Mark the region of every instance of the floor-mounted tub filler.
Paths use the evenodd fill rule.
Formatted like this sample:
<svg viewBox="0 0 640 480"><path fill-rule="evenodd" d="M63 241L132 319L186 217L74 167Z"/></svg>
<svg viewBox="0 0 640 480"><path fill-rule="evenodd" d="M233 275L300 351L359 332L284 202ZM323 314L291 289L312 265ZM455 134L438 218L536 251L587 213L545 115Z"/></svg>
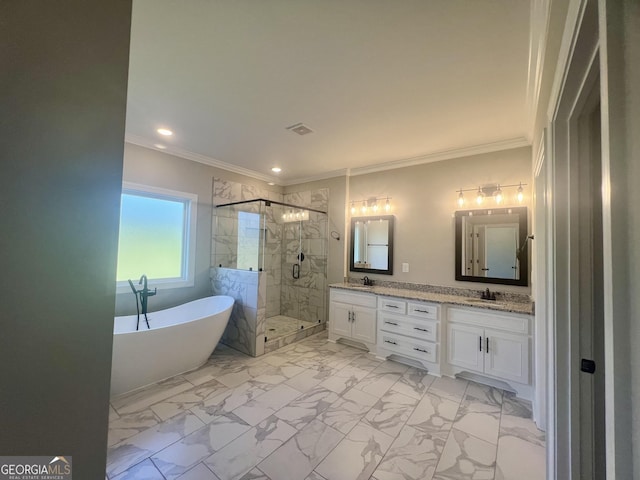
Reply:
<svg viewBox="0 0 640 480"><path fill-rule="evenodd" d="M136 331L136 315L115 317L111 385L111 396L119 395L196 368L205 363L217 345L228 323L234 302L234 298L227 296L213 296L200 299L181 305L149 314L150 329Z"/></svg>

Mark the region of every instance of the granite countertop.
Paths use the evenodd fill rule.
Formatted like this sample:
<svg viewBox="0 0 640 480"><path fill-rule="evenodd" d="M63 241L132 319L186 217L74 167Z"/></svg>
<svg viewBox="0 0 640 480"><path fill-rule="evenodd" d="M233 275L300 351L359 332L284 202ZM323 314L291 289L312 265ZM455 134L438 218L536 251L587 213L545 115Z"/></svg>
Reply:
<svg viewBox="0 0 640 480"><path fill-rule="evenodd" d="M534 311L534 304L530 301L526 302L507 300L489 301L480 299L479 297L473 297L409 289L374 285L369 287L352 283L335 283L328 286L334 288L366 293L371 293L382 296L399 298L411 300L426 301L435 303L470 307L498 311L532 315Z"/></svg>

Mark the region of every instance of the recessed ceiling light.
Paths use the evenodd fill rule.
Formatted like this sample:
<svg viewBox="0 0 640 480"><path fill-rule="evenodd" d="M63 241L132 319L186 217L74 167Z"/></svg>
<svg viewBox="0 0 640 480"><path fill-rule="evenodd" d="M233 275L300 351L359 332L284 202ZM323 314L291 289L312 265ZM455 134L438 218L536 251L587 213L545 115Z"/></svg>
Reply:
<svg viewBox="0 0 640 480"><path fill-rule="evenodd" d="M159 144L154 144L154 148L155 147L159 149L163 150L167 148L165 145Z"/></svg>
<svg viewBox="0 0 640 480"><path fill-rule="evenodd" d="M273 182L268 182L269 187L270 186L274 186L276 184Z"/></svg>
<svg viewBox="0 0 640 480"><path fill-rule="evenodd" d="M270 170L272 170L272 172L277 173L281 172L282 169L279 167L274 167Z"/></svg>
<svg viewBox="0 0 640 480"><path fill-rule="evenodd" d="M171 130L164 128L158 128L157 131L160 134L164 136L169 136L173 135L173 132Z"/></svg>

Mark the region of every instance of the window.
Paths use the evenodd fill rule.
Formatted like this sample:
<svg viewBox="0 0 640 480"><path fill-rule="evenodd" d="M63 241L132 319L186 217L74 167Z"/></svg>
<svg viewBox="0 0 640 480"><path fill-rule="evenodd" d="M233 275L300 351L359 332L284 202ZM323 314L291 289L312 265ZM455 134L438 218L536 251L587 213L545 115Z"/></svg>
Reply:
<svg viewBox="0 0 640 480"><path fill-rule="evenodd" d="M124 182L121 200L121 206L117 274L118 292L129 291L128 278L136 283L143 273L156 287L173 288L190 286L194 285L196 215L197 195Z"/></svg>

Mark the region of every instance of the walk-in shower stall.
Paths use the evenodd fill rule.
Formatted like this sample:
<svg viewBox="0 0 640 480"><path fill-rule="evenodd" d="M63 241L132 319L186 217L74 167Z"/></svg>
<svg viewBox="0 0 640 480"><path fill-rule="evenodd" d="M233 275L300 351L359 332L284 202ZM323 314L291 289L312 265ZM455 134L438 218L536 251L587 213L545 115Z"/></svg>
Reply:
<svg viewBox="0 0 640 480"><path fill-rule="evenodd" d="M254 356L275 349L323 329L327 318L326 292L327 264L327 214L323 210L259 198L216 205L215 210L213 270L212 278L215 292L228 294L235 286L236 298L241 297L242 305L237 307L235 324L231 323L224 341L234 347L240 342L240 349ZM255 309L255 333L252 318ZM255 334L256 344L251 346Z"/></svg>

